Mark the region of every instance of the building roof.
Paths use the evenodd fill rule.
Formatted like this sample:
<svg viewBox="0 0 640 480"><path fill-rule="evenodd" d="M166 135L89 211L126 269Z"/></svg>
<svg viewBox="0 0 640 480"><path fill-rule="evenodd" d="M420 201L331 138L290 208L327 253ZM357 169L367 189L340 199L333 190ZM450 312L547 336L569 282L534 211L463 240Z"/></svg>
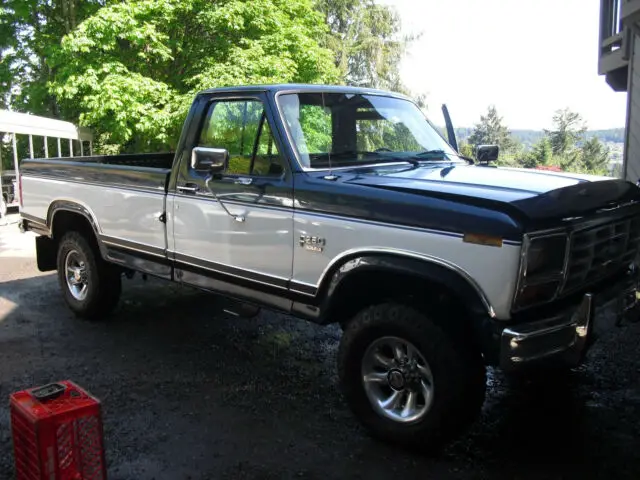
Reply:
<svg viewBox="0 0 640 480"><path fill-rule="evenodd" d="M45 117L5 110L0 110L0 132L5 133L12 133L68 139L89 141L93 139L92 134L90 130L82 127L77 127L72 123L60 120Z"/></svg>

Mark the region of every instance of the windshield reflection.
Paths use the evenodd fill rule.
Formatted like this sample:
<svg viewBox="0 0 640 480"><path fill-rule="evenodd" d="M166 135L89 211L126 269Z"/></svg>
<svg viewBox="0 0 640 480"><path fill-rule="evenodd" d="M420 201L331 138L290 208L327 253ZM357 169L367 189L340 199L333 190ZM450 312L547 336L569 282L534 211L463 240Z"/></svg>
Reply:
<svg viewBox="0 0 640 480"><path fill-rule="evenodd" d="M309 168L332 168L394 162L415 162L417 156L425 152L441 152L441 154L418 158L422 161L435 160L453 161L457 154L427 120L418 107L410 101L387 96L345 93L306 92L282 94L278 96L278 103L287 130L302 166Z"/></svg>

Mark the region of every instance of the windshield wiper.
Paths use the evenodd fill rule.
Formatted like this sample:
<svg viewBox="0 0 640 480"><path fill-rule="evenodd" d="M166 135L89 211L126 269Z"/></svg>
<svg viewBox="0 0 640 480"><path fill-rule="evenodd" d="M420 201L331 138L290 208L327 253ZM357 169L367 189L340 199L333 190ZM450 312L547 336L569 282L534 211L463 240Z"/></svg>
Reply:
<svg viewBox="0 0 640 480"><path fill-rule="evenodd" d="M340 151L342 152L331 153L311 154L311 158L316 164L320 163L324 166L329 164L331 160L343 160L334 166L357 166L362 163L371 164L394 162L405 162L417 166L419 162L412 158L408 158L388 155L391 152L359 151ZM362 155L364 158L357 159L358 155Z"/></svg>
<svg viewBox="0 0 640 480"><path fill-rule="evenodd" d="M443 150L439 149L432 150L428 150L412 155L415 157L431 159L445 160L447 155L453 155L466 161L471 164L475 164L475 161L471 158L467 157L455 152L447 153Z"/></svg>
<svg viewBox="0 0 640 480"><path fill-rule="evenodd" d="M388 157L384 158L380 158L344 160L331 164L326 157L321 162L316 158L312 159L313 165L315 168L340 167L357 167L355 168L372 166L380 164L395 163L407 163L415 167L420 167L420 161L414 158ZM331 158L336 160L336 156L332 154ZM338 154L338 158L342 157Z"/></svg>
<svg viewBox="0 0 640 480"><path fill-rule="evenodd" d="M415 157L428 157L426 158L439 157L444 158L446 154L444 150L439 149L435 149L433 150L426 150L413 155Z"/></svg>
<svg viewBox="0 0 640 480"><path fill-rule="evenodd" d="M310 154L315 157L330 157L334 158L353 157L359 155L379 155L375 152L364 151L360 151L348 150L350 151L330 152L326 152Z"/></svg>

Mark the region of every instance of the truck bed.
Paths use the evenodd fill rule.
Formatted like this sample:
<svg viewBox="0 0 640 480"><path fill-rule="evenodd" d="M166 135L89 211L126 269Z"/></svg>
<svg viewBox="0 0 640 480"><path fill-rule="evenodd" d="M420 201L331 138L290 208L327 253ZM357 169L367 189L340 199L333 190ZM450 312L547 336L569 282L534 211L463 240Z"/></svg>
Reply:
<svg viewBox="0 0 640 480"><path fill-rule="evenodd" d="M27 159L22 162L21 170L22 176L41 177L71 182L141 189L164 190L170 173L175 153L136 154L72 157L63 157L43 159Z"/></svg>
<svg viewBox="0 0 640 480"><path fill-rule="evenodd" d="M168 182L174 157L174 153L98 156L24 160L20 170L23 201L20 214L32 223L41 225L41 229L50 229L56 212L62 210L80 211L93 224L99 239L103 244L135 246L139 249L152 250L162 256L167 248L165 226L162 217L164 210Z"/></svg>

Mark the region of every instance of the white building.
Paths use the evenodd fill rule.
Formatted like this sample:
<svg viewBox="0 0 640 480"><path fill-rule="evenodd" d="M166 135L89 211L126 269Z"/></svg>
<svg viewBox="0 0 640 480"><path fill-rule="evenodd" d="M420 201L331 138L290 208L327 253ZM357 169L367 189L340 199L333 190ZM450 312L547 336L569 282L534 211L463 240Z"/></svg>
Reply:
<svg viewBox="0 0 640 480"><path fill-rule="evenodd" d="M640 0L601 0L598 69L600 75L604 75L608 84L616 91L627 92L627 107L626 130L623 160L622 176L630 181L637 182L640 178Z"/></svg>

